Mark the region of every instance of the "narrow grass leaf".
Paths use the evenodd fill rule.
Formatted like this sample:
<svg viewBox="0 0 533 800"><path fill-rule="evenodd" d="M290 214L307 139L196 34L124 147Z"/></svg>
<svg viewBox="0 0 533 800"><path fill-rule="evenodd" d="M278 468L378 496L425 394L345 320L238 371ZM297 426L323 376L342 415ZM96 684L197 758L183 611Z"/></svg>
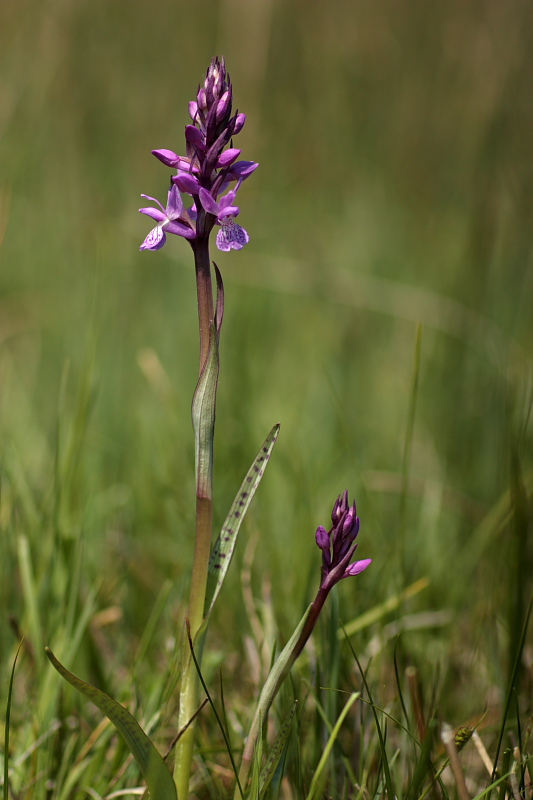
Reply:
<svg viewBox="0 0 533 800"><path fill-rule="evenodd" d="M420 592L426 589L430 584L428 577L423 577L396 594L364 613L345 625L338 628L337 635L339 639L352 636L361 630L365 629L396 609L403 603Z"/></svg>
<svg viewBox="0 0 533 800"><path fill-rule="evenodd" d="M30 642L37 662L37 666L40 667L43 659L42 652L42 631L39 611L38 588L36 583L33 569L29 542L27 536L23 534L18 537L18 558L22 590L27 616L30 635Z"/></svg>
<svg viewBox="0 0 533 800"><path fill-rule="evenodd" d="M223 737L227 752L231 762L236 778L237 788L239 789L241 797L244 797L243 791L239 781L238 772L233 756L231 744L227 730L227 726L225 726L217 710L207 686L203 677L199 663L195 653L193 644L188 626L187 631L191 654L199 679L206 694L208 702L210 704Z"/></svg>
<svg viewBox="0 0 533 800"><path fill-rule="evenodd" d="M377 708L374 703L368 682L355 651L347 636L346 638L353 657L359 669L368 698L372 713L374 717L381 755L386 789L389 798L393 798L397 796L392 778L392 775L385 745L385 739L378 719Z"/></svg>
<svg viewBox="0 0 533 800"><path fill-rule="evenodd" d="M10 718L12 698L14 678L16 665L19 653L22 645L22 640L17 649L13 663L8 690L8 694L6 706L4 741L4 777L3 796L4 800L9 800L9 755L10 733Z"/></svg>
<svg viewBox="0 0 533 800"><path fill-rule="evenodd" d="M310 604L288 642L274 663L264 684L250 727L242 759L239 775L240 782L243 788L246 784L256 749L256 743L261 732L261 726L266 718L271 705L286 676L289 672L295 660L294 651L297 643L303 630L313 606ZM233 800L237 800L236 792Z"/></svg>
<svg viewBox="0 0 533 800"><path fill-rule="evenodd" d="M508 692L504 708L503 717L501 723L494 761L492 780L496 777L497 764L502 744L506 729L506 722L508 717L513 696L515 692L516 688L517 679L520 667L532 610L533 610L533 595L532 593L527 610L517 651L516 650L515 658L509 683Z"/></svg>
<svg viewBox="0 0 533 800"><path fill-rule="evenodd" d="M431 755L435 737L436 725L436 720L432 719L428 726L427 734L422 744L422 748L418 758L412 779L405 795L405 800L415 800L420 797L424 783L428 778L432 785L435 778L435 771L431 759Z"/></svg>
<svg viewBox="0 0 533 800"><path fill-rule="evenodd" d="M260 776L260 787L259 794L260 800L264 797L277 768L286 746L289 736L291 732L297 707L299 701L295 700L286 716L274 742Z"/></svg>
<svg viewBox="0 0 533 800"><path fill-rule="evenodd" d="M415 350L409 406L402 461L402 489L400 497L400 502L398 528L398 541L400 549L400 561L404 574L406 569L405 558L405 541L407 518L407 505L411 457L418 391L420 370L421 336L421 326L419 322L416 331Z"/></svg>
<svg viewBox="0 0 533 800"><path fill-rule="evenodd" d="M209 564L209 581L207 593L207 611L204 622L205 626L217 599L231 561L241 524L263 476L265 468L277 439L280 427L277 423L270 432L247 473L222 527L221 532L213 548Z"/></svg>
<svg viewBox="0 0 533 800"><path fill-rule="evenodd" d="M120 733L134 757L145 780L153 800L177 800L176 788L171 773L156 748L131 714L120 704L102 691L78 678L66 669L55 657L50 649L46 647L46 653L53 666L60 674L66 680L92 702L107 716Z"/></svg>
<svg viewBox="0 0 533 800"><path fill-rule="evenodd" d="M332 731L313 777L307 798L307 800L315 800L321 793L320 780L335 742L345 718L350 709L359 696L358 692L351 695L344 707Z"/></svg>

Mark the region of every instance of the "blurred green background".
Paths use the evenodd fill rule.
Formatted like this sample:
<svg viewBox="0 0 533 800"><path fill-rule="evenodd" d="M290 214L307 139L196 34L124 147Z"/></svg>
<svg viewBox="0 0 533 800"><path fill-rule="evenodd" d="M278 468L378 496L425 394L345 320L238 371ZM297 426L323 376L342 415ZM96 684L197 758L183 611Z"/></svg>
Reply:
<svg viewBox="0 0 533 800"><path fill-rule="evenodd" d="M426 630L421 644L411 635L412 658L423 649L423 663L460 660L464 714L479 710L504 661L490 660L516 637L531 586L531 404L533 160L533 8L529 2L370 3L327 0L124 3L101 0L7 1L0 8L1 65L0 122L0 350L2 477L0 591L4 617L0 642L6 658L16 643L6 623L11 613L25 632L28 610L18 571L17 536L28 536L44 640L53 644L68 592L68 548L84 539L82 594L98 583L97 608L119 607L105 668L122 662L141 634L163 580L176 584L159 639L173 632L188 582L194 517L193 449L189 407L198 367L194 272L188 243L173 236L159 253L138 252L151 221L138 213L141 192L164 199L170 173L149 152L159 146L182 152L188 106L213 54L224 55L234 86L235 104L248 118L236 145L261 166L240 192L241 218L252 240L242 253L214 254L225 279L226 300L217 424L215 499L219 525L255 453L274 422L281 422L281 436L236 554L241 563L246 539L258 534L253 569L254 595L269 587L282 638L289 635L318 582L319 554L313 541L316 525L326 524L336 496L348 487L363 520L358 555L375 559L367 573L339 587L339 612L345 623L423 576L431 583L406 611L451 611L447 626ZM229 580L216 628L226 648L238 651L248 630L237 568ZM467 681L481 651L491 665L475 698ZM62 542L66 575L58 567L56 541ZM356 640L363 649L379 625ZM415 368L418 324L421 356Z"/></svg>

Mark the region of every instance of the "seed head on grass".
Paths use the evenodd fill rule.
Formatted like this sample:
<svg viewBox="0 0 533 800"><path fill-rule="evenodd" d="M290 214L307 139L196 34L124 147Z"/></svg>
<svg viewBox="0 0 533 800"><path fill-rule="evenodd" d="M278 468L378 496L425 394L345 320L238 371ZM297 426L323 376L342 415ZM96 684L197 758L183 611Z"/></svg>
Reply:
<svg viewBox="0 0 533 800"><path fill-rule="evenodd" d="M258 166L256 162L239 160L240 150L231 146L233 137L242 130L246 118L243 113L232 114L232 85L223 59L214 58L209 66L203 86L198 87L196 100L189 103L189 114L193 123L185 127L186 156L181 156L169 149L157 149L152 152L163 164L177 170L172 179L166 209L159 201L149 198L159 206L142 208L140 212L153 218L157 224L148 235L140 247L141 250L158 250L165 244L167 232L188 239L194 249L199 240L206 240L215 225L222 227L216 238L217 248L222 251L239 250L249 242L249 234L234 221L241 211L235 203L235 198L242 184ZM187 209L179 193L190 196L193 202ZM232 183L237 184L230 189Z"/></svg>

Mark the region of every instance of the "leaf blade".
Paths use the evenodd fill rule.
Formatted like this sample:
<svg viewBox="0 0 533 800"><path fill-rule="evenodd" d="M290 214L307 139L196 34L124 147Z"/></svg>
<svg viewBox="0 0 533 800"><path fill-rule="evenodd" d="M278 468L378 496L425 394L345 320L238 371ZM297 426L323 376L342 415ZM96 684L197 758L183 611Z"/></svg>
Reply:
<svg viewBox="0 0 533 800"><path fill-rule="evenodd" d="M277 439L280 427L279 422L271 430L253 462L244 479L222 527L221 532L213 548L209 563L209 580L204 627L205 627L219 594L232 558L237 538L241 524L262 478L267 464Z"/></svg>
<svg viewBox="0 0 533 800"><path fill-rule="evenodd" d="M104 692L80 679L64 667L57 659L49 648L45 648L46 655L59 674L93 703L105 714L117 729L123 738L135 759L144 778L153 800L177 800L176 788L171 774L163 759L149 738L144 732L133 716L119 703Z"/></svg>

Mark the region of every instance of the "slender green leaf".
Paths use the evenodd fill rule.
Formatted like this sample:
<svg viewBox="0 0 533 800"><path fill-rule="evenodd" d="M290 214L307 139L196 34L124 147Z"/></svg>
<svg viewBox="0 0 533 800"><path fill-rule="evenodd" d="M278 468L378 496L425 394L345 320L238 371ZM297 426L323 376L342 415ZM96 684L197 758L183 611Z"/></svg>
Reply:
<svg viewBox="0 0 533 800"><path fill-rule="evenodd" d="M4 800L9 800L9 755L10 733L10 717L14 678L16 665L19 653L22 645L22 640L17 649L13 663L8 690L8 694L6 706L4 745L4 779L3 794Z"/></svg>
<svg viewBox="0 0 533 800"><path fill-rule="evenodd" d="M26 535L22 534L18 537L17 546L21 585L25 605L27 614L30 637L29 638L38 666L40 666L43 660L42 651L42 630L39 610L38 589L34 574L30 549L30 544Z"/></svg>
<svg viewBox="0 0 533 800"><path fill-rule="evenodd" d="M204 623L205 626L217 599L231 561L240 527L245 515L258 487L278 436L280 425L276 424L272 429L267 437L248 472L230 509L211 554L209 565L209 581L207 593L207 611Z"/></svg>
<svg viewBox="0 0 533 800"><path fill-rule="evenodd" d="M192 658L198 674L198 676L210 704L223 737L227 752L231 762L236 778L237 787L242 797L244 796L240 783L237 768L234 759L232 749L227 730L227 728L224 724L222 719L217 710L201 671L200 665L195 653L193 643L190 637L190 632L188 631L190 649Z"/></svg>
<svg viewBox="0 0 533 800"><path fill-rule="evenodd" d="M313 800L318 797L320 792L319 782L336 739L338 735L343 722L348 712L355 701L359 696L359 692L352 694L345 705L337 721L329 738L312 780L308 795L306 800Z"/></svg>
<svg viewBox="0 0 533 800"><path fill-rule="evenodd" d="M256 743L261 732L262 721L266 719L270 707L283 682L290 670L295 660L295 648L306 622L314 605L310 604L288 642L276 660L263 687L250 727L242 759L239 775L241 786L245 787L252 764L252 760L256 749ZM237 792L233 796L237 800Z"/></svg>
<svg viewBox="0 0 533 800"><path fill-rule="evenodd" d="M153 800L177 800L176 788L171 774L163 759L151 741L141 728L133 716L120 704L102 691L78 678L66 669L56 658L50 649L46 647L46 653L53 666L61 675L67 681L85 696L105 714L117 729L122 736L134 757L145 780Z"/></svg>
<svg viewBox="0 0 533 800"><path fill-rule="evenodd" d="M386 750L386 735L384 736L378 719L377 708L374 703L368 682L365 674L354 650L347 636L348 643L353 657L356 662L362 678L374 719L377 733L382 760L382 764L384 775L386 790L389 797L396 797L396 793L392 778L389 761Z"/></svg>
<svg viewBox="0 0 533 800"><path fill-rule="evenodd" d="M263 742L262 731L260 730L259 737L254 751L254 755L252 775L249 792L247 796L247 800L260 800L260 782L261 764L263 752Z"/></svg>
<svg viewBox="0 0 533 800"><path fill-rule="evenodd" d="M297 708L298 702L295 699L280 728L260 776L260 798L264 797L276 770L282 756L292 728Z"/></svg>

